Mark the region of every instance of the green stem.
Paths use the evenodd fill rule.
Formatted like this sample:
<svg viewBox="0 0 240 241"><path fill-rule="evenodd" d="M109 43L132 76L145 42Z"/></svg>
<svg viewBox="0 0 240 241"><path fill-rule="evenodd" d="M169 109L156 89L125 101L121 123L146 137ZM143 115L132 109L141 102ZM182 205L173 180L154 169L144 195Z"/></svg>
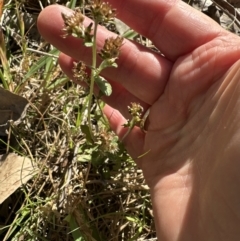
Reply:
<svg viewBox="0 0 240 241"><path fill-rule="evenodd" d="M130 133L136 124L134 118L132 119L131 120L129 124L127 132L125 133L121 140L122 143L123 141Z"/></svg>
<svg viewBox="0 0 240 241"><path fill-rule="evenodd" d="M101 115L103 119L103 121L108 130L110 130L109 122L108 121L104 114L99 102L99 98L97 98L96 103L97 101L97 105L101 113Z"/></svg>
<svg viewBox="0 0 240 241"><path fill-rule="evenodd" d="M94 138L91 121L91 109L92 101L94 86L96 70L97 58L97 43L96 45L97 33L98 22L99 21L95 20L94 29L93 38L92 55L92 68L91 72L90 89L89 93L88 110L88 117L89 129L92 140L94 140Z"/></svg>

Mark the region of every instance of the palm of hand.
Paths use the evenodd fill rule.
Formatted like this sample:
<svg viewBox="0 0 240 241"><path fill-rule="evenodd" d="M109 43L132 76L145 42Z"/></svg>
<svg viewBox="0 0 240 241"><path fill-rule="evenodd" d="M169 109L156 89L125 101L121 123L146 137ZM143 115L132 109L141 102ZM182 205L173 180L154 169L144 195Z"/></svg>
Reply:
<svg viewBox="0 0 240 241"><path fill-rule="evenodd" d="M239 193L233 192L239 184L238 171L240 167L239 158L240 154L239 141L235 141L240 136L239 111L239 100L240 96L239 73L240 62L237 62L228 72L222 67L217 70L221 73L216 73L215 69L220 66L223 60L214 50L206 68L194 63L195 59L190 57L193 62L189 64L188 59L193 53L178 60L174 66L164 93L152 106L147 126L148 130L145 137L144 146L144 155L139 161L149 185L152 189L152 201L159 208L155 210L155 215L159 217L157 226L162 227L159 237L162 235L163 240L201 240L238 240L240 233L233 227L239 225L239 217L235 216L233 221L233 213L240 213ZM210 63L213 58L215 67ZM201 63L201 56L196 62ZM190 64L193 68L185 69Z"/></svg>

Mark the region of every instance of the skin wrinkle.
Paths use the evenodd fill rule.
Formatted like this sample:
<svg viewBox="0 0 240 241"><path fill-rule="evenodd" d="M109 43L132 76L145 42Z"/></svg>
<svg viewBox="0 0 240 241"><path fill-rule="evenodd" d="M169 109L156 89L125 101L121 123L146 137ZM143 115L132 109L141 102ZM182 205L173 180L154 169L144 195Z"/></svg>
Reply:
<svg viewBox="0 0 240 241"><path fill-rule="evenodd" d="M182 90L189 93L187 96L184 92L185 98L184 103L186 104L190 102L192 97L190 99L191 94L194 90L194 89L198 89L198 93L203 91L205 87L203 85L201 90L198 86L203 84L201 83L195 83L194 87L192 84L193 90L189 91L189 79L193 80L197 78L202 79L208 86L208 82L210 82L214 83L215 79L216 79L215 75L219 76L219 73L215 73L215 69L216 55L218 55L219 51L217 47L215 47L209 50L209 48L204 46L199 49L196 50L193 54L189 56L190 60L186 62L186 59L184 59L185 63L184 65L180 65L178 69L177 68L175 74L174 78L179 80L181 80L181 82L177 84L175 88L179 88L180 85ZM204 73L204 68L209 68L209 64L213 70L207 78L204 74L201 78L200 76ZM192 67L197 65L198 69L194 67ZM179 76L176 78L176 74L177 75ZM192 69L194 71L189 71ZM185 84L185 79L187 80ZM187 89L185 90L185 85Z"/></svg>
<svg viewBox="0 0 240 241"><path fill-rule="evenodd" d="M221 108L221 112L223 112L223 114L222 116L226 116L224 114L229 108L229 106L232 106L232 101L234 104L233 98L235 98L235 94L237 90L238 92L237 84L238 86L238 81L236 84L235 82L237 81L233 81L229 84L227 80L225 82L224 80L220 86L219 86L218 90L214 96L214 98L220 100L221 98L221 102L216 103L215 110L217 111L219 111L219 108ZM233 92L230 96L230 98L228 102L226 108L225 106L223 111L222 108L224 107L222 107L224 100L228 94L228 92L232 90L233 88ZM213 116L215 115L215 111L214 112L213 110L211 115ZM236 75L240 75L237 73L236 73Z"/></svg>
<svg viewBox="0 0 240 241"><path fill-rule="evenodd" d="M216 111L216 113L220 107L221 110L222 114L221 115L222 117L218 123L218 125L216 128L216 132L220 132L224 130L218 126L222 127L222 121L223 123L227 121L228 130L231 126L231 124L234 124L234 120L231 119L231 123L230 124L228 120L225 120L227 116L229 116L228 112L229 108L233 108L235 109L237 108L233 107L233 103L236 103L235 106L237 105L236 101L235 100L237 97L239 91L238 90L237 86L239 82L238 82L235 84L233 80L233 84L229 86L228 84L226 88L221 88L221 85L220 88L224 90L223 91L222 93L218 94L218 99L222 99L224 101L225 96L227 96L229 91L232 91L232 93L229 100L224 106L225 107L221 107L222 104L222 103L217 104L215 109ZM235 133L229 132L234 136ZM232 143L228 143L226 146L230 145ZM212 115L212 116L215 114L213 110ZM233 91L231 90L232 88L233 90ZM218 105L220 106L219 108L218 106Z"/></svg>
<svg viewBox="0 0 240 241"><path fill-rule="evenodd" d="M196 52L194 51L192 55L192 60L194 64L194 65L198 66L198 69L194 68L195 74L197 76L196 72L201 73L202 73L202 72L204 68L204 67L209 66L209 62L211 62L208 60L212 58L209 58L209 53L207 49L206 50L206 46L204 46L200 49L202 50L198 49L197 48ZM196 55L198 57L195 57L195 53ZM214 73L214 68L213 71ZM205 49L202 49L203 48ZM211 80L211 77L210 78Z"/></svg>
<svg viewBox="0 0 240 241"><path fill-rule="evenodd" d="M179 206L178 211L179 213L181 209L182 204L181 206L181 202L185 201L184 200L184 197L188 196L186 194L187 191L189 197L191 192L189 185L187 185L187 181L188 182L190 183L188 179L191 179L191 176L189 171L190 169L190 167L188 167L188 170L186 175L185 176L181 174L179 174L182 180L183 186L184 187L182 193L181 198L179 202L179 204L176 204Z"/></svg>
<svg viewBox="0 0 240 241"><path fill-rule="evenodd" d="M188 125L183 128L182 129L182 135L188 135L188 131L189 132L191 133L191 137L186 144L181 146L185 146L185 147L190 145L194 146L198 146L200 145L196 143L201 143L201 141L204 135L205 140L206 138L205 143L209 142L206 140L211 140L212 136L213 135L208 135L210 128L211 130L210 116L209 114L209 118L202 119L199 119L199 116L201 116L201 112L205 112L207 117L209 112L210 114L213 107L209 106L208 111L207 109L206 111L204 103L199 107L199 111L197 112L188 119L192 119L190 120L188 120ZM201 150L197 151L196 156L198 156L200 152L200 151ZM202 123L200 124L202 125L197 125L198 122ZM184 137L180 138L183 139L183 138ZM200 131L199 129L200 127Z"/></svg>
<svg viewBox="0 0 240 241"><path fill-rule="evenodd" d="M213 47L210 49L206 49L205 51L209 54L206 54L206 56L203 62L204 64L205 69L209 68L209 64L211 66L211 70L213 70L208 73L208 78L206 78L210 80L210 83L215 83L215 82L220 76L221 78L223 69L219 69L221 70L217 72L215 66L216 68L216 58L219 54L221 51L217 45L217 47ZM207 77L203 76L204 79L207 79L205 78Z"/></svg>
<svg viewBox="0 0 240 241"><path fill-rule="evenodd" d="M235 62L239 60L239 55L240 49L239 45L235 43L235 36L233 35L232 34L231 38L224 36L222 36L214 40L214 44L217 46L218 50L217 54L222 60L223 61L218 61L218 69L220 70L218 75L216 75L216 78L220 78L225 71L230 67L231 67L233 61L235 61ZM232 57L230 58L229 54L231 54L228 52L231 52ZM231 47L231 48L228 47L232 46Z"/></svg>
<svg viewBox="0 0 240 241"><path fill-rule="evenodd" d="M195 82L194 79L202 79L202 80L206 79L206 75L202 75L204 69L209 67L210 62L208 56L207 52L203 51L201 51L197 56L197 58L192 55L191 56L191 60L187 63L189 63L188 67L185 67L185 69L182 68L183 71L178 75L183 76L184 76L184 80L181 80L181 82L182 88L185 93L183 94L184 98L182 98L183 100L183 105L188 106L191 101L193 97L192 92L197 90L197 88L200 95L203 91L205 86L202 86L202 89L199 89L198 85L201 85L201 83L194 83L196 85L192 85L192 90L189 91L190 86L189 83L189 79L191 79ZM185 87L188 88L188 91L185 91ZM202 76L203 77L199 77L197 76ZM192 67L195 66L197 67ZM182 72L184 71L185 73ZM210 78L211 80L211 75ZM207 82L206 80L204 81Z"/></svg>
<svg viewBox="0 0 240 241"><path fill-rule="evenodd" d="M222 115L224 116L224 112L225 113L228 111L230 104L232 108L232 104L233 106L232 102L234 103L234 101L232 101L234 99L236 91L237 91L237 88L234 88L234 86L228 85L227 87L223 89L223 92L218 97L220 100L222 95L224 99L224 95L227 95L227 91L228 93L230 88L232 89L233 87L233 91L228 102L226 107L225 107ZM217 109L217 106L216 107Z"/></svg>
<svg viewBox="0 0 240 241"><path fill-rule="evenodd" d="M159 178L158 186L154 188L161 190L161 193L155 194L157 195L161 195L161 198L162 202L165 197L165 195L168 199L168 195L179 197L183 194L183 188L181 184L182 182L182 178L186 175L182 172L186 172L185 168L189 169L187 164L186 166L180 169L182 173L173 177L172 178L172 174L166 175L165 177ZM165 222L165 219L161 219L160 222L163 228L163 230L165 226L165 231L169 225L169 223L173 223L177 220L175 219L180 219L184 220L185 218L185 214L180 212L180 214L176 211L173 213L175 214L172 218L172 219ZM189 193L184 196L182 196L182 201L184 201L185 200L185 204L181 206L178 205L178 209L179 211L183 209L184 210L188 204L188 203L185 199L188 199L189 195L190 197L192 192L191 187L185 189L186 185L184 188L186 193L187 190L188 192ZM165 208L169 209L170 208L173 201L174 203L174 199L170 199L170 202L168 202L168 206L165 205ZM177 233L181 232L182 227L181 226L176 230L174 232L174 237ZM191 177L188 176L188 180L189 184L191 184L191 180L190 182ZM169 230L169 235L173 235L172 231ZM170 238L169 240L176 240L171 238ZM170 179L175 178L172 180ZM187 183L186 181L185 184Z"/></svg>
<svg viewBox="0 0 240 241"><path fill-rule="evenodd" d="M186 8L185 4L182 4L184 3L180 1L178 7L177 5L179 11L180 10L182 11L181 15L184 17L184 21L186 19L188 20L189 28L193 28L198 30L195 32L201 35L203 34L201 33L206 33L206 28L208 27L209 29L209 20L204 18L201 19L201 23L198 22L199 18L194 11L188 11ZM206 40L203 42L207 42L210 40Z"/></svg>

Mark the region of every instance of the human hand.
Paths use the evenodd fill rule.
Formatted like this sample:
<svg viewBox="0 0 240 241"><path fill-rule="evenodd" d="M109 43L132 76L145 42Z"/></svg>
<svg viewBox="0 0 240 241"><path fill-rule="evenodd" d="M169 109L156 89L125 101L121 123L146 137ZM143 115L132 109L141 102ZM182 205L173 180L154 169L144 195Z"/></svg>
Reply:
<svg viewBox="0 0 240 241"><path fill-rule="evenodd" d="M112 83L114 93L109 97L104 99L108 105L103 109L109 120L112 128L121 138L127 130L121 126L129 119L127 108L130 102L139 102L146 110L150 107L150 113L145 127L148 131L144 134L138 127L134 128L124 141L126 148L142 169L151 191L155 219L159 240L239 240L240 234L239 224L240 208L240 195L239 191L240 177L239 173L240 163L240 110L239 63L240 51L240 38L224 30L216 23L204 15L191 8L183 2L156 0L127 0L123 1L107 0L117 9L118 17L138 32L152 40L163 56L144 47L126 40L122 47L117 69L109 69L102 74ZM55 5L47 8L40 14L38 22L39 30L43 37L62 51L59 62L64 72L71 78L73 59L82 60L89 64L91 60L90 50L83 47L78 39L71 37L65 39L61 38L63 23L61 13L71 11L59 6ZM102 46L105 38L112 34L102 28L98 32L98 47Z"/></svg>

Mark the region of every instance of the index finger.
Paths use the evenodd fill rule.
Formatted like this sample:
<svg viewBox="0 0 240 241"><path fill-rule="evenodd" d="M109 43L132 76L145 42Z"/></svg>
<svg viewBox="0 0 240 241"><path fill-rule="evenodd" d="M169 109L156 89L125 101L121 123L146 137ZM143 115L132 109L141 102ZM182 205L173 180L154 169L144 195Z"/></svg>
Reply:
<svg viewBox="0 0 240 241"><path fill-rule="evenodd" d="M199 11L194 9L182 1L178 0L126 0L122 1L116 0L108 0L113 7L117 9L117 16L132 28L136 30L139 33L149 38L162 53L170 60L174 61L179 57L192 51L196 48L208 42L221 35L226 35L227 32L220 27L217 23Z"/></svg>

